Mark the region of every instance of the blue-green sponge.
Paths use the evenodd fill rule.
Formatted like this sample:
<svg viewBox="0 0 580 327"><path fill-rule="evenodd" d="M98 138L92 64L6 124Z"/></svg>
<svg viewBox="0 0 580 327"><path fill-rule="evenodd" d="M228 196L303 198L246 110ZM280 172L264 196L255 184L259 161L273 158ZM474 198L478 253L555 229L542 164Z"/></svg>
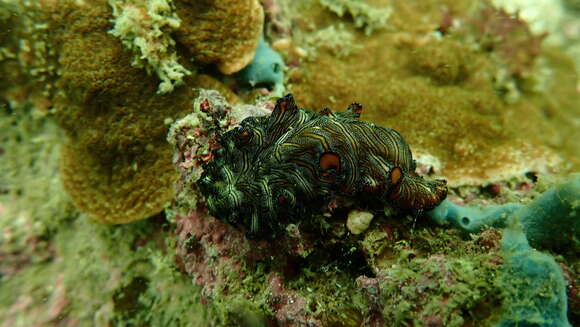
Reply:
<svg viewBox="0 0 580 327"><path fill-rule="evenodd" d="M242 84L252 87L265 87L272 91L273 95L282 96L284 91L284 71L285 65L282 57L267 44L263 37L262 37L259 42L255 57L252 62L236 75L238 79Z"/></svg>
<svg viewBox="0 0 580 327"><path fill-rule="evenodd" d="M465 232L475 233L487 226L503 228L502 249L501 253L504 259L501 272L496 281L504 296L500 321L497 327L567 327L571 326L567 318L567 307L566 284L561 269L552 256L540 252L529 246L557 249L578 248L580 227L580 174L571 175L568 182L550 189L539 198L528 205L513 204L495 205L484 208L456 205L448 201L443 201L439 206L427 214L439 224L450 225Z"/></svg>
<svg viewBox="0 0 580 327"><path fill-rule="evenodd" d="M497 279L498 287L504 292L504 297L500 323L496 326L501 327L566 327L571 326L567 318L567 307L566 284L560 267L551 256L540 252L530 247L521 225L507 227L503 232L502 245L502 255L504 259L501 272Z"/></svg>
<svg viewBox="0 0 580 327"><path fill-rule="evenodd" d="M478 232L486 226L503 228L507 223L508 218L519 221L528 240L532 246L538 246L546 248L578 247L580 238L580 173L571 176L568 182L550 189L539 198L528 205L524 205L511 203L502 205L494 205L483 208L471 206L459 206L447 200L443 201L439 206L428 212L429 216L439 224L452 226L466 232L473 233Z"/></svg>

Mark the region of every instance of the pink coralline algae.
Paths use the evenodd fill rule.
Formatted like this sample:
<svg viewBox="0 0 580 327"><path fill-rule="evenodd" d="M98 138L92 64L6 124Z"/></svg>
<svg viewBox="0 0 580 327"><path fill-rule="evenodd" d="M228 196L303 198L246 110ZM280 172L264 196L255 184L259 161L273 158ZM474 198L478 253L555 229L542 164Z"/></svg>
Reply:
<svg viewBox="0 0 580 327"><path fill-rule="evenodd" d="M185 272L192 277L194 282L202 288L202 301L206 303L230 297L235 298L240 295L244 297L258 297L257 293L266 294L264 301L266 312L273 312L272 318L281 326L321 326L320 320L309 314L308 303L304 297L287 287L285 280L282 276L284 268L288 266L281 255L280 250L292 248L292 245L284 245L277 247L266 241L248 240L242 232L225 223L210 216L202 206L188 215L177 215L176 220L179 245L177 252L178 263ZM272 271L263 275L257 273L259 267L262 263L276 261L276 265L282 271ZM247 306L254 310L254 303L249 302Z"/></svg>
<svg viewBox="0 0 580 327"><path fill-rule="evenodd" d="M263 116L270 113L273 108L273 103L263 102L256 105L230 105L220 93L214 90L200 89L199 95L194 101L192 113L174 123L169 130L168 141L176 148L173 163L182 176L176 184L176 194L191 198L196 198L190 191L195 188L195 184L202 172L202 165L209 162L212 158L212 150L216 148L221 134L236 126L245 118L249 116Z"/></svg>

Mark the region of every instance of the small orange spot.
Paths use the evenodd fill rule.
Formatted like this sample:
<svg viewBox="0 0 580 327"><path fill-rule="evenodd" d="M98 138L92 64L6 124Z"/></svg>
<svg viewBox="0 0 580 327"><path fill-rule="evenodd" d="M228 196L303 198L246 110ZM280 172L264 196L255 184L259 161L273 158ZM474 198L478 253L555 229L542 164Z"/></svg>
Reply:
<svg viewBox="0 0 580 327"><path fill-rule="evenodd" d="M249 132L246 130L242 132L241 131L240 136L244 137L248 137L249 136Z"/></svg>
<svg viewBox="0 0 580 327"><path fill-rule="evenodd" d="M340 158L337 153L328 152L324 153L320 156L319 164L319 167L324 170L335 169L337 172L340 171Z"/></svg>
<svg viewBox="0 0 580 327"><path fill-rule="evenodd" d="M390 180L392 185L398 185L400 182L403 176L403 173L400 167L394 167L390 172Z"/></svg>
<svg viewBox="0 0 580 327"><path fill-rule="evenodd" d="M286 111L286 107L288 102L286 101L280 101L279 104L280 112L283 113Z"/></svg>

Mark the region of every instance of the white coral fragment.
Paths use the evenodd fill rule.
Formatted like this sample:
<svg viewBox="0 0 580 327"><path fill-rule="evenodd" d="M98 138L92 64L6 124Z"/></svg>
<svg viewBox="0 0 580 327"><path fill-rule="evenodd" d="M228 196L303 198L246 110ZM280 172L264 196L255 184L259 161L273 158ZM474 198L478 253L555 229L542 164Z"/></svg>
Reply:
<svg viewBox="0 0 580 327"><path fill-rule="evenodd" d="M355 27L363 29L366 35L370 35L376 29L384 28L387 24L387 22L392 12L392 7L380 8L375 8L369 5L365 1L357 0L318 0L322 5L339 16L340 17L351 16L354 22Z"/></svg>
<svg viewBox="0 0 580 327"><path fill-rule="evenodd" d="M348 215L346 224L348 229L352 234L356 235L360 234L366 230L367 230L371 223L374 216L373 214L367 211L352 210Z"/></svg>
<svg viewBox="0 0 580 327"><path fill-rule="evenodd" d="M110 0L109 4L113 9L113 18L114 28L109 32L121 40L124 46L135 54L132 65L136 67L145 68L149 74L154 72L161 81L157 93L171 93L175 87L183 83L183 78L192 73L180 64L174 48L175 43L170 34L180 26L181 21L174 11L170 0Z"/></svg>

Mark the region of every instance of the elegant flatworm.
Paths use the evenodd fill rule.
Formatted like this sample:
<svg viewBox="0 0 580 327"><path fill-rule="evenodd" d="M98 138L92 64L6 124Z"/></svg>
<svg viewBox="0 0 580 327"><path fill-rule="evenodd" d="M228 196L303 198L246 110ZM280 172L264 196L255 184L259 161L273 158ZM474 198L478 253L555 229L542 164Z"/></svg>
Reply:
<svg viewBox="0 0 580 327"><path fill-rule="evenodd" d="M428 181L415 174L415 163L408 145L400 134L394 130L359 120L363 106L356 103L351 104L345 112L334 112L326 108L317 113L309 110L298 108L291 94L279 99L272 114L266 117L248 117L237 127L221 136L219 142L221 147L213 152L214 160L204 166L204 171L198 183L210 213L218 218L247 230L249 236L258 237L276 234L288 224L308 219L314 214L323 212L333 201L346 199L367 209L379 209L388 203L403 210L428 210L439 204L447 195L446 183L442 180Z"/></svg>

